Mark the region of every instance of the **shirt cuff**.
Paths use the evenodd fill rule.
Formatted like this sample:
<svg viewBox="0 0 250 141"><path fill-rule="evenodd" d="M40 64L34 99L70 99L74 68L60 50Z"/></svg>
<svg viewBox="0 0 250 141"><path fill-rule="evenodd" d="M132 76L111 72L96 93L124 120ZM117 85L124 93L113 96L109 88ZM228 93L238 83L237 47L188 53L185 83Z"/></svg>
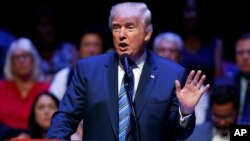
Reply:
<svg viewBox="0 0 250 141"><path fill-rule="evenodd" d="M180 107L179 108L180 121L179 122L181 126L185 128L185 126L186 128L190 120L192 114L191 114L184 116L183 116L181 112Z"/></svg>

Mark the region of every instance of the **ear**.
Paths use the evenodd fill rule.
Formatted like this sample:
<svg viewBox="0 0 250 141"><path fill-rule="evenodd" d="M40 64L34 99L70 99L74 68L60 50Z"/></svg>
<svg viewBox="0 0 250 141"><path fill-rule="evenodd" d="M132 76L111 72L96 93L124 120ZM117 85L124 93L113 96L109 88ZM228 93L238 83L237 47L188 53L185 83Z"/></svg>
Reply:
<svg viewBox="0 0 250 141"><path fill-rule="evenodd" d="M152 32L145 31L147 32L145 32L145 37L144 39L147 43L151 38Z"/></svg>

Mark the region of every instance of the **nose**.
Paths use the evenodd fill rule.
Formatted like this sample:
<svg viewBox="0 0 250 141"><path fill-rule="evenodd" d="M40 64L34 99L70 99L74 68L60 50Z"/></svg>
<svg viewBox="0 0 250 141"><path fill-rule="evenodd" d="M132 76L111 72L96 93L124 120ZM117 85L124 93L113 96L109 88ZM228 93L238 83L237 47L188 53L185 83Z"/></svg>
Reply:
<svg viewBox="0 0 250 141"><path fill-rule="evenodd" d="M49 107L45 107L44 110L44 112L47 116L50 112L50 108Z"/></svg>
<svg viewBox="0 0 250 141"><path fill-rule="evenodd" d="M17 58L18 62L24 62L25 61L25 57L24 56L20 56Z"/></svg>
<svg viewBox="0 0 250 141"><path fill-rule="evenodd" d="M126 35L124 27L123 29L122 27L119 33L119 36L121 40L127 37L126 36Z"/></svg>
<svg viewBox="0 0 250 141"><path fill-rule="evenodd" d="M248 59L249 58L249 54L250 52L244 52L243 54L243 58Z"/></svg>
<svg viewBox="0 0 250 141"><path fill-rule="evenodd" d="M163 53L166 58L170 58L168 57L172 54L168 51L170 50L164 50L164 52Z"/></svg>
<svg viewBox="0 0 250 141"><path fill-rule="evenodd" d="M220 126L224 126L228 124L227 123L226 120L222 119L220 121L219 119L219 124Z"/></svg>

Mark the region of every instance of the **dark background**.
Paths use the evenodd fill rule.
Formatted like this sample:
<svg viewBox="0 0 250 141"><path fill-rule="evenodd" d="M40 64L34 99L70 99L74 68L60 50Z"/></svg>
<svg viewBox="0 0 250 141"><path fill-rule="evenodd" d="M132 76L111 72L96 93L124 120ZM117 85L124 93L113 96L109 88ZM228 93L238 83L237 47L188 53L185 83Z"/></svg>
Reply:
<svg viewBox="0 0 250 141"><path fill-rule="evenodd" d="M107 36L111 36L108 27L108 21L109 11L112 5L125 0L76 0L55 0L47 1L37 0L33 2L28 2L27 0L19 1L9 0L11 1L0 1L0 27L5 29L11 32L17 36L32 36L34 22L36 17L36 11L39 6L46 4L53 6L56 14L57 26L60 31L61 40L74 40L80 28L85 25L92 24L102 25L107 32ZM234 46L235 40L240 33L250 31L250 9L246 1L235 0L231 1L221 0L198 0L200 5L199 5L202 17L203 28L206 32L203 34L209 34L221 37L224 41L224 56L225 60L234 61ZM174 31L178 32L182 29L180 28L182 4L184 0L141 0L141 2L145 2L148 6L152 13L152 19L154 30L153 39L157 33L165 31ZM150 43L151 45L152 39Z"/></svg>

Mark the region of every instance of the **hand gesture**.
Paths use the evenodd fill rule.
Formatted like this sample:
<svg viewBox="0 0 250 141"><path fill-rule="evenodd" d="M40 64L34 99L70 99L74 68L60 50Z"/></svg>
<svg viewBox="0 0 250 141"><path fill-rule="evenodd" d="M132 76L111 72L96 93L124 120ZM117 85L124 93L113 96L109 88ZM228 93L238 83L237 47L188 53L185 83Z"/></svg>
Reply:
<svg viewBox="0 0 250 141"><path fill-rule="evenodd" d="M202 78L201 76L202 72L199 70L195 75L195 71L193 69L188 76L184 87L182 89L180 82L177 80L175 81L176 91L177 98L180 104L180 109L182 113L182 114L186 115L190 114L194 111L195 107L199 101L201 97L208 89L210 85L208 83L202 90L201 88L203 85L204 81L206 77L205 75L202 75Z"/></svg>

